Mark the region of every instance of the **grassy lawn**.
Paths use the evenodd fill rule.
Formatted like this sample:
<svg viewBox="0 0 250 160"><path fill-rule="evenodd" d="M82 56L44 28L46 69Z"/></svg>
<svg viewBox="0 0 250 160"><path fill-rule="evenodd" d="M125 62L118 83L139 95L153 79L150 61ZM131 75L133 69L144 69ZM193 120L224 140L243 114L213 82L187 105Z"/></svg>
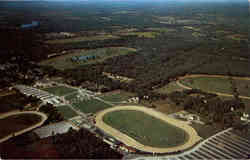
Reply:
<svg viewBox="0 0 250 160"><path fill-rule="evenodd" d="M231 94L233 93L231 86L232 88L232 86L229 79L227 78L223 78L205 77L198 77L194 78L187 78L179 81L183 84L192 88L199 89L204 90L202 91L215 92Z"/></svg>
<svg viewBox="0 0 250 160"><path fill-rule="evenodd" d="M4 137L10 135L8 134L14 133L18 131L20 131L29 127L41 121L41 119L40 115L34 114L27 114L23 113L25 114L14 115L4 118L5 119L0 119L0 139Z"/></svg>
<svg viewBox="0 0 250 160"><path fill-rule="evenodd" d="M185 90L183 88L178 86L174 80L173 82L171 82L161 88L155 90L156 92L165 94L165 93L169 94L175 91L180 91Z"/></svg>
<svg viewBox="0 0 250 160"><path fill-rule="evenodd" d="M100 101L95 99L91 99L91 100L80 101L73 103L73 107L74 107L82 112L87 113L95 113L102 110L106 109L110 107L112 107L112 106Z"/></svg>
<svg viewBox="0 0 250 160"><path fill-rule="evenodd" d="M60 113L62 113L65 119L69 119L74 117L78 115L74 112L76 111L73 111L70 107L65 105L66 106L58 106L57 109Z"/></svg>
<svg viewBox="0 0 250 160"><path fill-rule="evenodd" d="M78 93L74 93L72 94L71 94L67 96L65 96L65 99L69 101L71 101L77 98Z"/></svg>
<svg viewBox="0 0 250 160"><path fill-rule="evenodd" d="M101 95L100 98L106 101L113 102L120 102L128 100L130 97L134 96L134 94L126 92L120 92L118 93L108 93L104 95Z"/></svg>
<svg viewBox="0 0 250 160"><path fill-rule="evenodd" d="M136 52L136 49L132 48L120 47L110 47L108 48L103 48L88 50L81 50L75 51L75 52L70 54L64 55L50 59L44 61L40 63L41 65L52 66L56 68L57 69L63 70L67 69L71 69L88 64L94 64L98 62L102 62L109 58L116 56L131 54ZM70 59L75 56L77 56L75 57L82 56L91 56L89 55L98 57L98 58L85 61L79 61L75 62Z"/></svg>
<svg viewBox="0 0 250 160"><path fill-rule="evenodd" d="M103 119L105 123L124 133L142 144L154 147L172 147L180 145L184 143L188 139L188 135L183 130L151 116L139 111L125 110L122 111L116 111L108 113L104 115Z"/></svg>
<svg viewBox="0 0 250 160"><path fill-rule="evenodd" d="M58 96L62 96L72 92L74 92L77 90L75 89L74 89L62 86L57 86L59 87L54 87L42 89L48 92Z"/></svg>

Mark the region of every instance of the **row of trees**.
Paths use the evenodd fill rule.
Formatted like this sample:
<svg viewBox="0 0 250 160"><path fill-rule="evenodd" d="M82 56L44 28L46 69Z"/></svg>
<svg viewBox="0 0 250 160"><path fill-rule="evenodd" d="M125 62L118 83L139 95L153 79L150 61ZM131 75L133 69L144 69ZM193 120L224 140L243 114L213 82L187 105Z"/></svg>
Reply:
<svg viewBox="0 0 250 160"><path fill-rule="evenodd" d="M64 120L64 118L62 114L58 112L58 110L54 106L50 104L48 104L41 106L39 109L39 111L44 113L47 114L48 118L45 122L45 124L54 123L59 122Z"/></svg>

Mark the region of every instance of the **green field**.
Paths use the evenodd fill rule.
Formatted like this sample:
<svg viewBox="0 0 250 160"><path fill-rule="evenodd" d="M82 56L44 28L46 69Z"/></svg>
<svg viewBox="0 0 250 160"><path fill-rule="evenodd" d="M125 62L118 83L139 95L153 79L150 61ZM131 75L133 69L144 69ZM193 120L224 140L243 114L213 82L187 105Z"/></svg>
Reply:
<svg viewBox="0 0 250 160"><path fill-rule="evenodd" d="M119 94L111 94L113 95L108 95L100 97L101 98L106 101L113 102L120 102L128 100L129 97Z"/></svg>
<svg viewBox="0 0 250 160"><path fill-rule="evenodd" d="M65 99L69 101L72 101L77 98L78 93L74 93L72 94L71 94L67 96L65 96Z"/></svg>
<svg viewBox="0 0 250 160"><path fill-rule="evenodd" d="M74 117L78 115L74 112L76 111L73 111L70 107L65 105L66 106L58 106L57 109L60 113L62 113L65 119L69 119Z"/></svg>
<svg viewBox="0 0 250 160"><path fill-rule="evenodd" d="M185 143L188 138L188 136L185 131L172 125L151 116L140 111L124 110L120 111L115 111L107 113L103 118L104 122L109 125L125 134L139 142L139 143L153 147L159 147L161 148L178 146L183 144L184 143Z"/></svg>
<svg viewBox="0 0 250 160"><path fill-rule="evenodd" d="M94 64L98 62L102 62L109 58L116 56L131 54L136 52L136 49L132 48L120 47L111 47L109 48L103 48L88 50L80 50L76 51L73 53L64 55L50 59L44 61L39 64L41 65L52 66L56 68L57 69L61 70L77 68L77 67L86 65L87 64ZM75 62L70 59L75 56L77 57L80 56L94 56L98 57L98 58L86 61L79 61Z"/></svg>
<svg viewBox="0 0 250 160"><path fill-rule="evenodd" d="M90 99L92 100L87 100L75 102L71 105L82 112L87 113L95 113L102 110L106 109L110 107L112 107L112 106L100 101L95 99Z"/></svg>
<svg viewBox="0 0 250 160"><path fill-rule="evenodd" d="M155 38L160 34L156 32L129 32L128 33L124 33L120 34L122 35L126 36L124 35L129 36L136 36L140 38Z"/></svg>
<svg viewBox="0 0 250 160"><path fill-rule="evenodd" d="M156 92L164 94L166 93L169 94L175 91L180 91L185 90L183 88L178 86L174 80L173 82L171 82L164 86L160 88L155 90Z"/></svg>
<svg viewBox="0 0 250 160"><path fill-rule="evenodd" d="M229 78L217 77L197 77L193 78L187 78L179 81L183 84L192 88L199 89L209 92L216 92L220 93L233 94L232 86L230 81ZM250 96L250 82L249 80L245 80L233 79L233 81L236 85L236 87L241 96Z"/></svg>
<svg viewBox="0 0 250 160"><path fill-rule="evenodd" d="M46 43L53 44L62 44L75 43L89 41L101 40L112 39L117 39L120 37L111 35L107 34L109 35L89 36L91 37L82 37L70 38L66 39L52 40L47 41Z"/></svg>
<svg viewBox="0 0 250 160"><path fill-rule="evenodd" d="M46 88L42 90L44 90L55 95L59 96L63 96L72 92L78 91L75 89L62 86L58 86L56 87Z"/></svg>
<svg viewBox="0 0 250 160"><path fill-rule="evenodd" d="M203 77L198 77L194 78L187 78L179 81L183 84L192 88L199 89L204 90L202 91L214 92L225 93L229 94L233 94L232 86L229 79L227 78Z"/></svg>
<svg viewBox="0 0 250 160"><path fill-rule="evenodd" d="M122 92L124 91L117 93L108 93L104 95L99 96L100 98L106 101L112 102L116 102L116 103L128 100L129 98L134 96L134 94L126 92Z"/></svg>

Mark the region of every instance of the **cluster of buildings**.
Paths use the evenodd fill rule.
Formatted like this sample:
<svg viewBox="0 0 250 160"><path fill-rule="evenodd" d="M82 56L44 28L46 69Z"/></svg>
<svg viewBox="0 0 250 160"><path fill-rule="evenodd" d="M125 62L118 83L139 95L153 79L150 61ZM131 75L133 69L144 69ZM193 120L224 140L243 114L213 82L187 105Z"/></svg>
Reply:
<svg viewBox="0 0 250 160"><path fill-rule="evenodd" d="M95 131L97 134L101 136L103 141L110 145L111 148L119 151L123 153L135 153L139 152L138 150L134 148L123 143L111 136L106 134L106 133L101 130L97 128Z"/></svg>
<svg viewBox="0 0 250 160"><path fill-rule="evenodd" d="M42 127L34 130L34 131L39 137L40 138L44 138L58 134L62 134L68 132L69 129L71 128L76 130L79 128L77 128L73 125L71 123L64 121L60 121L62 122L55 123L48 125Z"/></svg>
<svg viewBox="0 0 250 160"><path fill-rule="evenodd" d="M16 85L15 88L27 96L31 96L35 97L39 99L44 103L52 104L53 105L58 106L56 105L60 105L64 102L60 99L60 97L53 95L45 91L31 87L30 87L23 85Z"/></svg>
<svg viewBox="0 0 250 160"><path fill-rule="evenodd" d="M113 74L111 73L103 72L102 74L108 77L109 78L116 80L118 80L122 82L127 82L127 83L132 81L134 79L126 77L118 75Z"/></svg>
<svg viewBox="0 0 250 160"><path fill-rule="evenodd" d="M139 103L139 97L133 97L129 99L126 101L129 103Z"/></svg>
<svg viewBox="0 0 250 160"><path fill-rule="evenodd" d="M57 33L56 32L52 33L46 33L45 35L46 39L60 39L67 38L71 38L77 36L73 33L67 32L61 32Z"/></svg>

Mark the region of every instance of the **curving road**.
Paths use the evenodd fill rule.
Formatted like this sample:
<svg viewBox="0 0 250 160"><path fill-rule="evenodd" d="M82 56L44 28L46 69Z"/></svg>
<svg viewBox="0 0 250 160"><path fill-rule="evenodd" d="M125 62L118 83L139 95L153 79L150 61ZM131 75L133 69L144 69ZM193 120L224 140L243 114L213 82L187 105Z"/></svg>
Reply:
<svg viewBox="0 0 250 160"><path fill-rule="evenodd" d="M18 112L14 111L16 112L8 112L4 114L2 114L0 115L0 119L4 119L5 118L13 115L24 114L35 114L41 116L41 119L39 123L38 121L38 123L31 126L20 131L18 131L14 133L12 133L5 137L0 139L0 143L1 143L15 136L17 136L29 131L34 129L42 125L47 119L47 115L43 113L34 111L30 111Z"/></svg>

